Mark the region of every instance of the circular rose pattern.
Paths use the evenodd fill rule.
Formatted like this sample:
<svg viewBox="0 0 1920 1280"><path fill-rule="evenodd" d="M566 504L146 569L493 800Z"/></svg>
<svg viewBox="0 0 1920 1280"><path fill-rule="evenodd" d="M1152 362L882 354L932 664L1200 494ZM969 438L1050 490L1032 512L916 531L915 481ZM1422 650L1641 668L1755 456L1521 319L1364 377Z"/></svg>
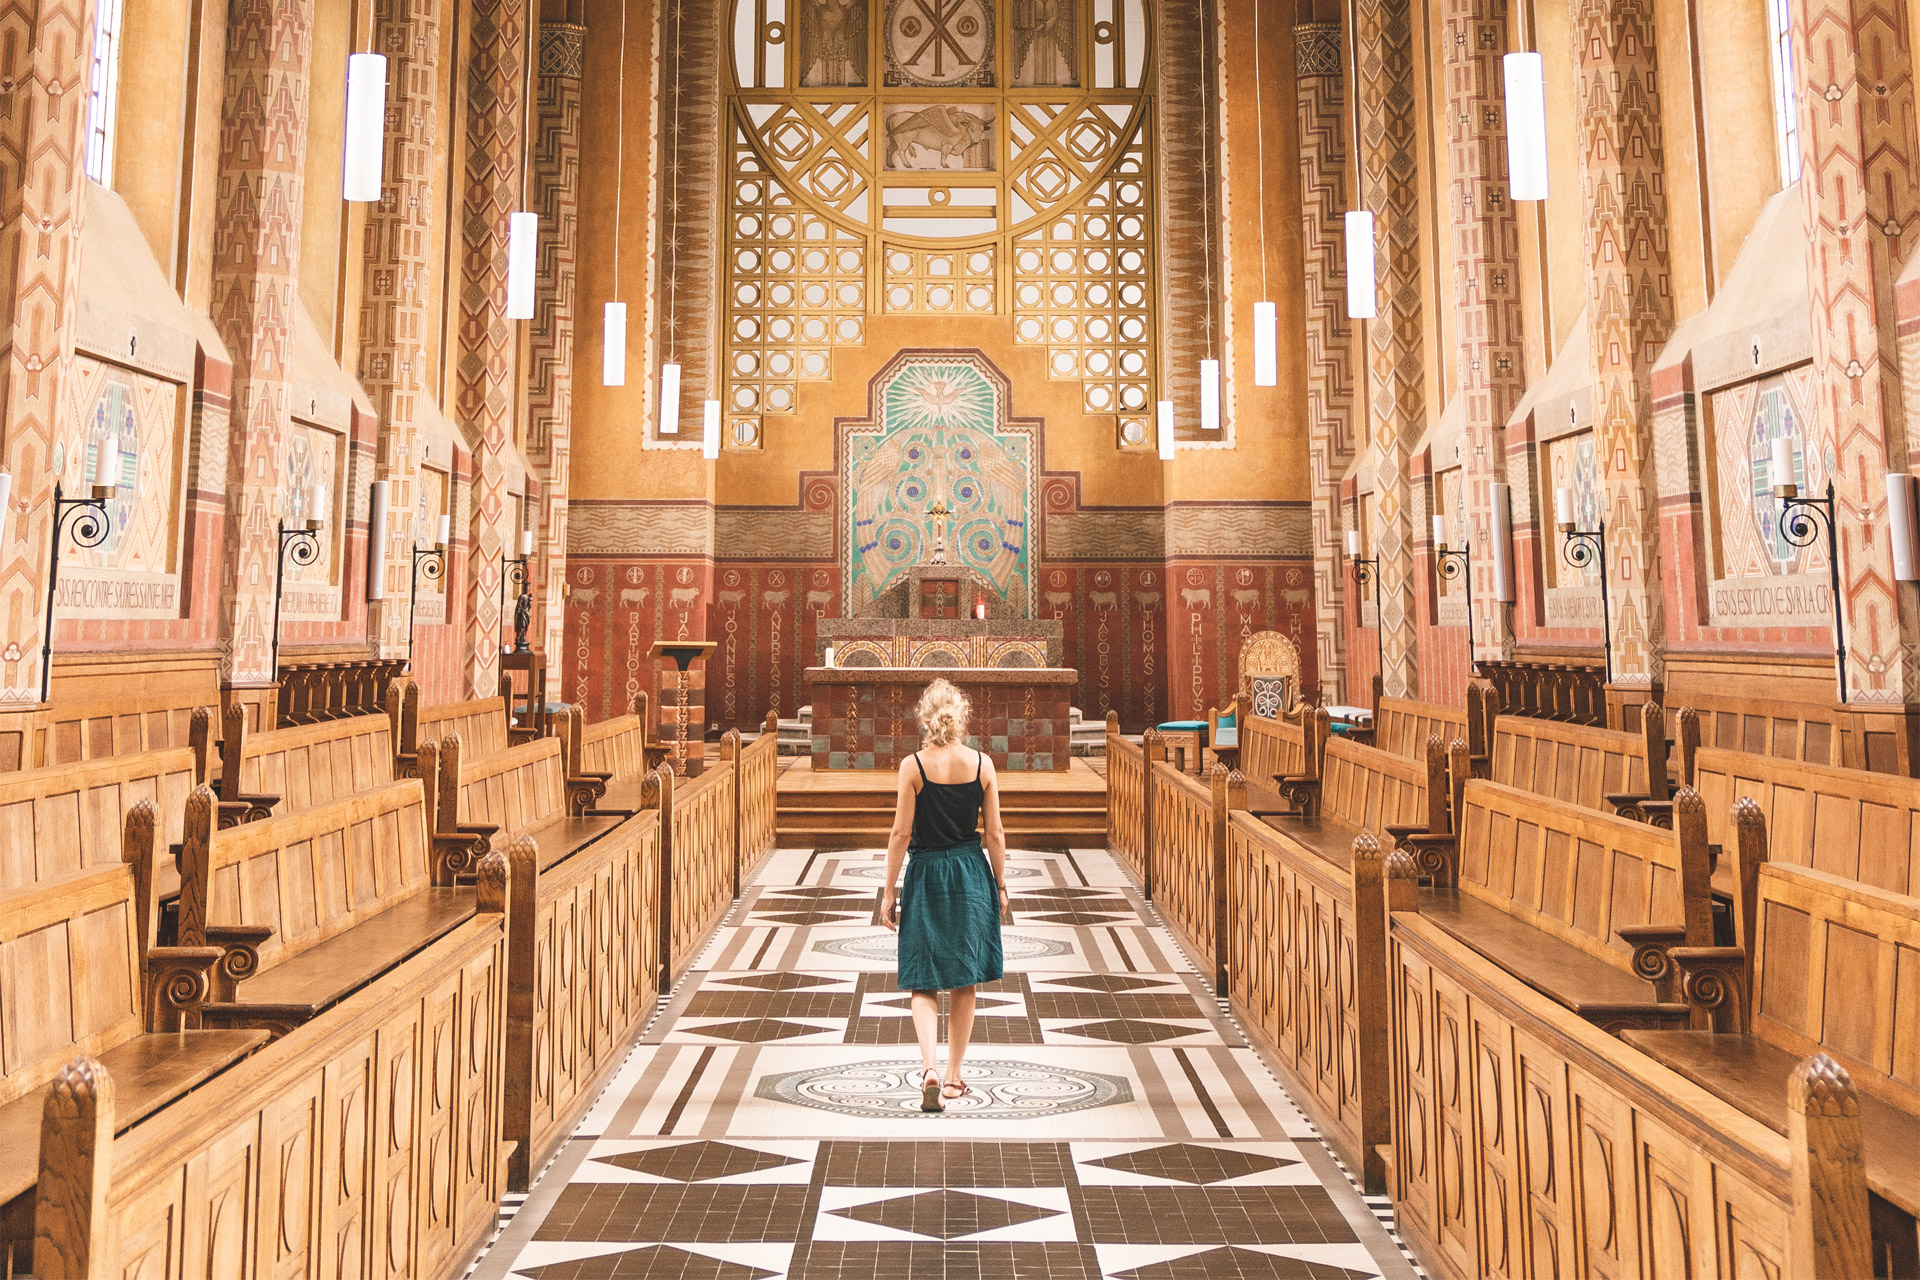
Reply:
<svg viewBox="0 0 1920 1280"><path fill-rule="evenodd" d="M970 38L978 34L980 29L978 20L972 14L962 17L956 24L957 33L964 38Z"/></svg>
<svg viewBox="0 0 1920 1280"><path fill-rule="evenodd" d="M968 1062L962 1073L973 1092L945 1102L945 1113L922 1112L918 1063L903 1060L853 1063L761 1077L755 1093L758 1097L848 1115L879 1118L917 1119L936 1114L985 1119L1046 1118L1133 1100L1129 1082L1122 1077L1011 1060Z"/></svg>

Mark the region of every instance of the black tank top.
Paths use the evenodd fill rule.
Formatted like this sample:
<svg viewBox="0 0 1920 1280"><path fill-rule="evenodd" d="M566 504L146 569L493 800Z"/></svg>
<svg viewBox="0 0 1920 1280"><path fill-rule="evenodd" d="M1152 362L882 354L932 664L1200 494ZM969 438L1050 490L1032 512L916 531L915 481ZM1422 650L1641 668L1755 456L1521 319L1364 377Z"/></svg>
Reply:
<svg viewBox="0 0 1920 1280"><path fill-rule="evenodd" d="M974 780L953 784L935 783L928 779L917 752L912 756L924 781L917 798L909 851L946 849L969 842L977 837L979 815L984 799L984 790L980 780L980 756L976 754L976 772Z"/></svg>

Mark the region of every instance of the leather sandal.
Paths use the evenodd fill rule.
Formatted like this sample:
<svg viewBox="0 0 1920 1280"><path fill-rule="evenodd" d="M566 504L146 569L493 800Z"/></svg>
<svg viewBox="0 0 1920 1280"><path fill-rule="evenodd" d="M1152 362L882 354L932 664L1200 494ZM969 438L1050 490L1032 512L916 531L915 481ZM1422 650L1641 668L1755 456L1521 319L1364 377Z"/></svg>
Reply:
<svg viewBox="0 0 1920 1280"><path fill-rule="evenodd" d="M938 1073L934 1068L923 1069L921 1111L935 1113L943 1111L942 1094L943 1087Z"/></svg>
<svg viewBox="0 0 1920 1280"><path fill-rule="evenodd" d="M947 1082L942 1086L942 1098L952 1100L968 1096L973 1092L968 1084L963 1080L959 1079Z"/></svg>

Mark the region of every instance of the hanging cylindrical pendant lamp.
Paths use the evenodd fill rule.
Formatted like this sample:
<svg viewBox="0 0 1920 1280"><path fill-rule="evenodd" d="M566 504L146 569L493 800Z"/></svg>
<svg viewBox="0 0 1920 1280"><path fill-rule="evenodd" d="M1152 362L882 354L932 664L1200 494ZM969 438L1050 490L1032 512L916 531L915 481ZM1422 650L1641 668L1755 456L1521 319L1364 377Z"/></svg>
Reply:
<svg viewBox="0 0 1920 1280"><path fill-rule="evenodd" d="M1204 359L1200 362L1201 428L1206 431L1218 431L1221 425L1220 408L1220 364L1218 360Z"/></svg>
<svg viewBox="0 0 1920 1280"><path fill-rule="evenodd" d="M603 385L610 387L625 386L626 372L627 305L623 302L607 302L604 308L603 337Z"/></svg>
<svg viewBox="0 0 1920 1280"><path fill-rule="evenodd" d="M1272 387L1277 385L1277 303L1260 300L1254 304L1254 380L1257 387Z"/></svg>
<svg viewBox="0 0 1920 1280"><path fill-rule="evenodd" d="M1174 459L1176 445L1174 427L1174 403L1169 400L1160 400L1157 406L1157 441L1159 458L1163 461L1170 461Z"/></svg>
<svg viewBox="0 0 1920 1280"><path fill-rule="evenodd" d="M1509 197L1516 201L1546 200L1548 193L1548 161L1543 58L1538 52L1518 52L1505 55L1503 62L1505 97Z"/></svg>
<svg viewBox="0 0 1920 1280"><path fill-rule="evenodd" d="M356 53L349 56L343 156L343 200L374 203L381 198L385 135L384 131L387 78L387 58L377 53Z"/></svg>
<svg viewBox="0 0 1920 1280"><path fill-rule="evenodd" d="M681 365L672 362L661 365L661 378L660 433L667 435L679 434L681 387Z"/></svg>
<svg viewBox="0 0 1920 1280"><path fill-rule="evenodd" d="M717 459L720 453L721 406L719 400L704 400L703 405L703 430L702 449L703 457L709 460Z"/></svg>
<svg viewBox="0 0 1920 1280"><path fill-rule="evenodd" d="M506 308L505 317L512 320L532 319L534 311L537 240L539 218L535 212L520 211L510 214Z"/></svg>
<svg viewBox="0 0 1920 1280"><path fill-rule="evenodd" d="M1345 243L1347 302L1347 315L1353 319L1371 319L1377 315L1374 216L1370 211L1356 210L1345 213Z"/></svg>

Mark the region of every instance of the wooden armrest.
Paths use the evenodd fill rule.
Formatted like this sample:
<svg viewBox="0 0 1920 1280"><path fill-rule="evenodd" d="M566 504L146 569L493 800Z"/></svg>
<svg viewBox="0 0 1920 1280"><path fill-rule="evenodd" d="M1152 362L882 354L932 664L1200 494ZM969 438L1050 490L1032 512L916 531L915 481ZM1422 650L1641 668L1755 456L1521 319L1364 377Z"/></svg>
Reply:
<svg viewBox="0 0 1920 1280"><path fill-rule="evenodd" d="M259 947L273 935L273 927L266 925L209 925L204 930L207 942L222 952L213 976L214 1001L231 1002L235 997L238 983L259 970Z"/></svg>
<svg viewBox="0 0 1920 1280"><path fill-rule="evenodd" d="M1457 885L1458 840L1454 833L1413 832L1401 839L1400 846L1411 854L1420 877L1429 878L1434 888L1451 888Z"/></svg>
<svg viewBox="0 0 1920 1280"><path fill-rule="evenodd" d="M270 795L240 795L218 801L217 828L224 830L270 817L282 797Z"/></svg>
<svg viewBox="0 0 1920 1280"><path fill-rule="evenodd" d="M1283 799L1297 807L1302 816L1313 816L1318 809L1321 780L1317 777L1305 775L1273 775L1276 782L1276 789Z"/></svg>
<svg viewBox="0 0 1920 1280"><path fill-rule="evenodd" d="M417 753L407 752L400 752L395 754L395 780L419 778L419 758Z"/></svg>
<svg viewBox="0 0 1920 1280"><path fill-rule="evenodd" d="M434 861L432 884L443 887L454 885L458 876L472 873L480 858L486 855L499 828L494 825L460 824L453 832L435 832L432 838Z"/></svg>
<svg viewBox="0 0 1920 1280"><path fill-rule="evenodd" d="M1668 957L1670 951L1684 944L1686 935L1684 923L1630 925L1619 927L1615 933L1632 948L1631 966L1634 973L1653 984L1658 998L1663 1003L1677 1002L1678 997L1675 989L1678 970Z"/></svg>
<svg viewBox="0 0 1920 1280"><path fill-rule="evenodd" d="M1428 834L1428 827L1420 824L1390 824L1381 829L1393 842L1393 846L1399 846L1407 843L1411 837Z"/></svg>
<svg viewBox="0 0 1920 1280"><path fill-rule="evenodd" d="M584 816L605 794L613 775L609 772L590 771L568 776L565 780L567 812L574 817Z"/></svg>
<svg viewBox="0 0 1920 1280"><path fill-rule="evenodd" d="M1692 1012L1694 1027L1719 1033L1747 1033L1750 1028L1750 985L1747 954L1742 947L1671 947L1666 952L1667 959L1678 968L1681 980L1681 994Z"/></svg>
<svg viewBox="0 0 1920 1280"><path fill-rule="evenodd" d="M1374 746L1376 739L1376 729L1370 728L1350 728L1344 736L1351 742L1361 745Z"/></svg>
<svg viewBox="0 0 1920 1280"><path fill-rule="evenodd" d="M224 953L219 946L198 947L152 947L147 952L147 1029L155 1034L196 1028L200 1009L208 997L211 983L210 973Z"/></svg>

